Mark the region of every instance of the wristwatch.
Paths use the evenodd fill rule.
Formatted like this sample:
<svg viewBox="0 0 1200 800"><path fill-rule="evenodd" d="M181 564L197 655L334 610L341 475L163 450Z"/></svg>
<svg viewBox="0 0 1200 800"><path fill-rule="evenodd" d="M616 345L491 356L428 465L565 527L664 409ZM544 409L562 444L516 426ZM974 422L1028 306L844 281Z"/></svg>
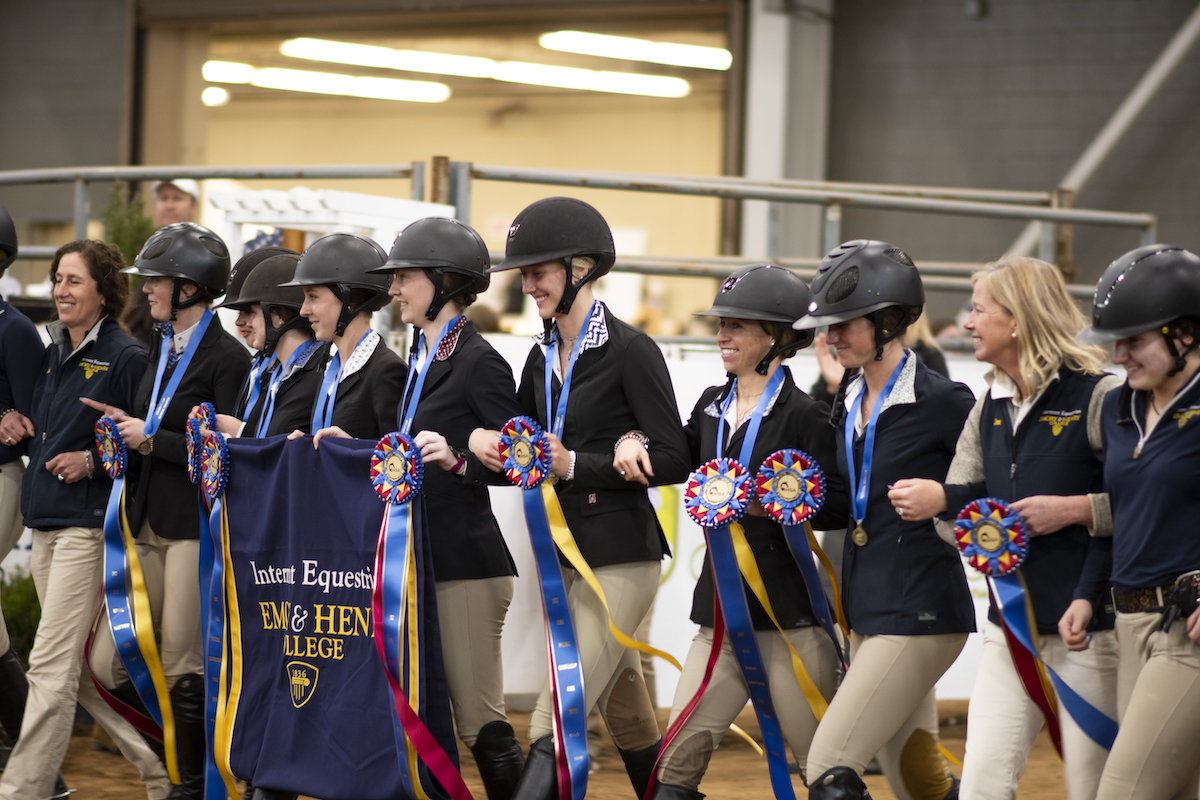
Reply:
<svg viewBox="0 0 1200 800"><path fill-rule="evenodd" d="M143 440L137 447L137 452L143 456L148 455L152 452L153 446L153 435Z"/></svg>

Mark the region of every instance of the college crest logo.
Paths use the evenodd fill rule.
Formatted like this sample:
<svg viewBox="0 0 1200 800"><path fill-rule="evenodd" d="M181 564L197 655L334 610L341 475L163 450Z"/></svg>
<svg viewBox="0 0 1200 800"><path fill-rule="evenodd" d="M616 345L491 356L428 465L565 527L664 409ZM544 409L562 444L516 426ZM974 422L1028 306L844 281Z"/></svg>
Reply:
<svg viewBox="0 0 1200 800"><path fill-rule="evenodd" d="M302 708L313 695L319 676L319 668L297 660L286 663L285 669L291 700L295 708Z"/></svg>
<svg viewBox="0 0 1200 800"><path fill-rule="evenodd" d="M1181 409L1175 412L1172 417L1176 421L1179 428L1183 428L1192 418L1200 417L1200 405L1194 405L1187 408Z"/></svg>
<svg viewBox="0 0 1200 800"><path fill-rule="evenodd" d="M88 380L99 372L103 372L108 371L110 365L106 362L98 362L91 360L84 360L79 364L85 373L85 380Z"/></svg>
<svg viewBox="0 0 1200 800"><path fill-rule="evenodd" d="M1081 419L1082 414L1081 410L1060 412L1056 411L1049 411L1043 414L1039 418L1039 422L1048 423L1051 427L1052 436L1058 437L1068 425Z"/></svg>

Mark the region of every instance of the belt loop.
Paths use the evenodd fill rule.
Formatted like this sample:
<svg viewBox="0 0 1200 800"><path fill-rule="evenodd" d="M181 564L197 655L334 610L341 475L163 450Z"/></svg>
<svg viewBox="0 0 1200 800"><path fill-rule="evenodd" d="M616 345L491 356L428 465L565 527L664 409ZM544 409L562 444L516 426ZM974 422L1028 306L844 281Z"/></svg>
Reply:
<svg viewBox="0 0 1200 800"><path fill-rule="evenodd" d="M1163 595L1163 591L1161 586L1157 586L1155 589L1157 600L1157 604L1161 607L1165 605Z"/></svg>

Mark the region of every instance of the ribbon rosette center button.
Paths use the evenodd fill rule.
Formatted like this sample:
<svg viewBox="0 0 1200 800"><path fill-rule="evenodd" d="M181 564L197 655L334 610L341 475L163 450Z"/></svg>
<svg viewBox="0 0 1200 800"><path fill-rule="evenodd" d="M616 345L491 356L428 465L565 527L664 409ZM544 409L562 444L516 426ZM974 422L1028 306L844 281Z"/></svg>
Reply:
<svg viewBox="0 0 1200 800"><path fill-rule="evenodd" d="M384 471L387 478L391 483L397 483L403 480L406 472L406 464L404 456L399 451L391 451L386 457L384 461Z"/></svg>
<svg viewBox="0 0 1200 800"><path fill-rule="evenodd" d="M533 461L533 454L530 442L524 437L514 438L511 451L511 456L518 466L523 469L527 468Z"/></svg>
<svg viewBox="0 0 1200 800"><path fill-rule="evenodd" d="M801 478L794 470L788 469L777 474L774 481L773 488L776 495L785 502L793 502L800 498L802 491L802 483Z"/></svg>
<svg viewBox="0 0 1200 800"><path fill-rule="evenodd" d="M994 553L1000 550L1006 543L1008 538L1005 532L995 523L986 520L982 520L976 527L976 542L980 548L990 553Z"/></svg>
<svg viewBox="0 0 1200 800"><path fill-rule="evenodd" d="M703 496L706 503L714 507L723 506L734 494L734 484L730 479L724 476L716 476L708 481L703 488Z"/></svg>

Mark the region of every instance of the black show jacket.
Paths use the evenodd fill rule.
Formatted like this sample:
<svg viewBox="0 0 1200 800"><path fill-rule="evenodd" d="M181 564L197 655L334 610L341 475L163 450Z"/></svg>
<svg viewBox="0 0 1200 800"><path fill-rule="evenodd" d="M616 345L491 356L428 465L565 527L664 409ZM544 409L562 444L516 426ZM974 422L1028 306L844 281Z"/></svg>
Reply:
<svg viewBox="0 0 1200 800"><path fill-rule="evenodd" d="M777 399L762 421L747 468L753 476L768 455L782 448L801 449L818 462L826 476L826 493L824 505L811 521L816 528L837 528L843 525L848 509L848 500L843 479L837 470L836 437L829 423L829 405L812 399L796 387L787 367L779 367L786 372ZM761 573L776 618L784 628L810 627L816 625L803 577L786 541L782 526L767 517L746 515L740 521ZM728 386L714 386L705 390L695 407L685 429L694 468L716 457L716 438L719 419L705 411L713 402L719 407ZM713 583L710 560L706 557L694 593L691 619L699 625L713 626ZM739 458L749 423L749 418L729 437L729 426L725 425L724 457ZM743 586L755 630L772 630L774 625L748 587Z"/></svg>
<svg viewBox="0 0 1200 800"><path fill-rule="evenodd" d="M140 470L127 489L131 496L129 520L135 536L147 518L154 533L166 539L193 539L199 536L198 488L187 476L186 421L192 409L201 403L212 402L218 413L232 414L250 366L250 357L245 347L224 330L214 314L153 438L151 455L140 457L134 451L130 453L131 473L136 463ZM129 412L145 419L149 411L159 355L163 342L162 337L152 336L148 367L137 389L135 407ZM160 391L165 388L178 364L165 372Z"/></svg>
<svg viewBox="0 0 1200 800"><path fill-rule="evenodd" d="M287 434L297 429L304 433L310 433L311 421L314 401L319 391L328 357L330 344L322 343L302 362L298 362L291 375L283 381L279 387L274 411L264 437ZM255 405L246 418L243 435L251 437L255 434L267 401L272 373L264 376L263 386Z"/></svg>
<svg viewBox="0 0 1200 800"><path fill-rule="evenodd" d="M355 372L344 377L338 387L332 417L332 425L340 428L354 438L376 441L394 429L396 410L403 393L407 369L406 363L381 340L363 366ZM321 389L319 381L313 398L319 406Z"/></svg>
<svg viewBox="0 0 1200 800"><path fill-rule="evenodd" d="M574 367L562 441L567 448L578 452L574 480L559 482L555 487L570 529L590 567L661 559L670 550L644 486L626 481L612 466L616 440L629 430L642 430L650 439L649 451L656 485L679 483L687 479L689 457L670 378L662 352L648 335L617 319L604 307L609 341L581 352ZM518 397L523 412L548 430L543 349L535 344L524 367ZM557 377L552 378L552 399L556 404L562 387Z"/></svg>
<svg viewBox="0 0 1200 800"><path fill-rule="evenodd" d="M450 446L464 452L468 463L467 472L460 477L431 464L425 465L423 489L436 581L476 579L516 575L515 567L491 509L487 483L510 485L503 475L486 469L468 449L469 436L477 428L496 430L522 411L517 402L513 374L507 362L478 332L473 323L465 322L450 357L430 364L410 432L413 436L425 429L443 434ZM397 429L402 423L403 409L397 408Z"/></svg>
<svg viewBox="0 0 1200 800"><path fill-rule="evenodd" d="M894 404L881 412L877 423L871 481L864 527L869 536L865 546L857 546L849 534L845 541L841 585L844 609L853 631L863 635L906 635L974 632L974 608L958 549L939 538L933 520L905 521L898 516L887 496L889 486L902 478L925 478L944 482L962 427L975 402L969 388L942 377L917 360L913 382L915 402ZM838 428L838 468L844 478L848 473L842 428ZM861 467L865 434L855 436L854 453L856 474ZM854 425L854 421L844 414L841 425ZM845 523L850 531L856 527L852 517Z"/></svg>

